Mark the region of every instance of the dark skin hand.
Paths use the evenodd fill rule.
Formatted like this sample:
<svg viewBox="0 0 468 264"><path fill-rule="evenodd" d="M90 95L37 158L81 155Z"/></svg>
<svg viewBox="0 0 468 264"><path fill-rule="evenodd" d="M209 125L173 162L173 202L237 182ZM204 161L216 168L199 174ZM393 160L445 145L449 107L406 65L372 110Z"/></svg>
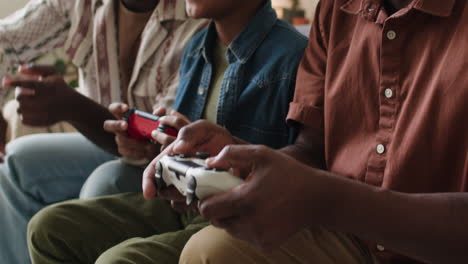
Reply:
<svg viewBox="0 0 468 264"><path fill-rule="evenodd" d="M224 146L231 144L244 144L245 142L233 136L225 129L208 121L200 120L184 127L180 130L176 141L170 145L148 165L143 174L143 192L146 199L153 199L156 195L161 198L168 200L170 200L173 207L178 210L194 209L194 204L187 206L185 203L185 198L173 187L157 192L154 184L155 164L165 155L174 153L183 154L194 156L196 152L207 152L214 156L221 151ZM197 144L193 144L191 143L197 142Z"/></svg>
<svg viewBox="0 0 468 264"><path fill-rule="evenodd" d="M22 117L22 122L27 125L34 126L46 126L51 125L63 120L71 110L67 104L76 96L77 92L66 84L61 75L51 66L32 65L28 66L23 66L19 68L20 77L4 77L4 88L15 88L15 99L19 102L18 112ZM61 98L61 100L56 100L55 97Z"/></svg>
<svg viewBox="0 0 468 264"><path fill-rule="evenodd" d="M199 211L216 226L223 228L236 237L246 240L261 250L270 251L280 246L281 242L308 226L320 226L334 230L353 234L367 241L374 241L395 252L429 263L464 263L468 261L468 230L465 225L468 220L468 193L409 194L381 189L315 168L307 166L306 162L316 162L309 157L317 157L314 139L309 140L303 131L311 135L311 128L303 127L299 137L302 141L297 149L295 144L282 150L273 150L263 146L247 145L237 140L221 128L204 120L184 127L185 132L168 149L175 153L191 154L195 151L209 151L216 154L222 144L227 145L216 157L207 160L207 166L226 169L233 168L240 170L245 183L226 192L201 201ZM154 170L148 167L144 174L154 175Z"/></svg>
<svg viewBox="0 0 468 264"><path fill-rule="evenodd" d="M104 130L115 135L115 141L118 147L119 154L127 158L135 160L146 159L151 160L174 141L176 138L156 130L152 132L154 143L147 141L137 140L129 137L127 133L128 127L128 123L123 118L124 113L129 109L128 105L121 103L114 103L109 106L109 110L115 117L116 119L104 121ZM186 117L175 111L171 111L170 115L166 115L166 108L160 108L152 113L158 116L163 116L159 119L160 123L180 130L184 126L191 122Z"/></svg>
<svg viewBox="0 0 468 264"><path fill-rule="evenodd" d="M149 160L153 159L159 152L160 146L156 144L152 143L148 141L137 140L129 137L127 133L128 124L123 118L124 113L129 109L128 105L121 103L114 103L109 106L109 111L113 114L116 119L106 120L104 123L104 130L115 135L115 141L117 145L119 154L124 157L134 160L148 159ZM165 109L159 109L153 114L160 115L165 115Z"/></svg>
<svg viewBox="0 0 468 264"><path fill-rule="evenodd" d="M68 121L82 133L92 141L104 149L114 154L118 154L116 144L114 140L113 134L106 132L101 128L105 120L114 118L113 114L104 107L94 101L79 93L74 89L68 86L61 75L51 66L30 64L21 66L19 70L20 76L16 77L7 76L3 80L4 88L15 88L16 98L19 103L18 112L22 115L22 123L33 126L48 126L63 121Z"/></svg>
<svg viewBox="0 0 468 264"><path fill-rule="evenodd" d="M174 110L172 110L169 115L164 115L166 116L156 114L163 117L159 118L160 124L180 130L185 126L192 122L185 116ZM154 141L159 143L161 146L161 152L172 143L176 138L165 133L161 132L155 129L152 133L152 137Z"/></svg>

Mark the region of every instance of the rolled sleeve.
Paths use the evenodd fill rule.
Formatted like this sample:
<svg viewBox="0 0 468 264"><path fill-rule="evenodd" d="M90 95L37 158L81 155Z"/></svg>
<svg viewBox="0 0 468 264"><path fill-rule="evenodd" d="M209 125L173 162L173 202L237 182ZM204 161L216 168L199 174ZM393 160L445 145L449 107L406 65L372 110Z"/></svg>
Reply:
<svg viewBox="0 0 468 264"><path fill-rule="evenodd" d="M323 118L323 111L317 107L305 105L304 104L292 102L290 105L288 114L286 120L289 125L293 125L295 121L296 122L304 125L310 127L314 128L318 130L322 130L324 125Z"/></svg>
<svg viewBox="0 0 468 264"><path fill-rule="evenodd" d="M326 45L327 41L323 29L322 25L324 17L320 11L322 5L318 3L316 14L311 30L308 46L305 52L299 67L296 82L296 87L294 99L290 104L289 112L286 121L288 124L292 125L296 122L306 126L310 126L319 130L323 130L324 124L324 114L323 110L324 104L324 97L326 66L327 56Z"/></svg>

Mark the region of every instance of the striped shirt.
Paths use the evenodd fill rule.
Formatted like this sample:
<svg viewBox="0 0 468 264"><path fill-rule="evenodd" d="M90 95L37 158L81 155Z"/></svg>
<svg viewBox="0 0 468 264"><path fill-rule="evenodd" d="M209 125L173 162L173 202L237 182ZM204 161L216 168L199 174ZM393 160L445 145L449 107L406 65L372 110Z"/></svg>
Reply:
<svg viewBox="0 0 468 264"><path fill-rule="evenodd" d="M106 107L113 102L124 102L125 96L130 107L150 111L159 106L172 107L178 83L179 62L186 44L196 32L205 26L206 21L189 19L185 13L185 0L161 0L149 19L140 37L140 45L128 85L124 88L119 68L118 27L117 22L118 0L31 0L23 9L0 21L0 77L12 72L13 65L27 62L40 55L57 48L63 48L67 56L79 68L80 91ZM126 96L121 91L127 91Z"/></svg>

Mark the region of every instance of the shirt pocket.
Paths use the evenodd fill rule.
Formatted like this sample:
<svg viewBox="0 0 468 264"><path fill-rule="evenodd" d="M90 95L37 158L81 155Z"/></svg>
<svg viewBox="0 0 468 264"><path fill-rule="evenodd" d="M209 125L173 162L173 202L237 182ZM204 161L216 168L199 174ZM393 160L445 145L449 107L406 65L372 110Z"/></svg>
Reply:
<svg viewBox="0 0 468 264"><path fill-rule="evenodd" d="M274 148L280 148L286 146L288 143L288 133L286 129L269 129L261 128L257 126L253 126L249 124L241 124L235 126L235 128L230 129L232 134L252 144L265 145Z"/></svg>
<svg viewBox="0 0 468 264"><path fill-rule="evenodd" d="M233 122L235 125L230 127L243 139L254 144L261 144L276 148L283 147L289 143L290 135L290 130L286 123L286 117L289 110L289 104L294 91L290 90L295 88L290 84L291 76L290 74L278 72L278 74L258 74L250 81L244 87L237 100L235 108Z"/></svg>

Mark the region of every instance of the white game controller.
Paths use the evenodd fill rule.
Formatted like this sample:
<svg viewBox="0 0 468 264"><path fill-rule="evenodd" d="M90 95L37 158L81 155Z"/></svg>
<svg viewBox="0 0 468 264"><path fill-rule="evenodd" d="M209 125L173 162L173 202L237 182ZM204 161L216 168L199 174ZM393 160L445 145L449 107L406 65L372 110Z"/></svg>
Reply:
<svg viewBox="0 0 468 264"><path fill-rule="evenodd" d="M205 159L210 155L206 153L197 153L197 158L191 158L184 155L165 155L156 165L155 181L157 189L160 190L173 185L180 193L186 197L186 202L188 206L194 199L202 200L218 193L226 191L243 183L241 178L233 176L229 171L205 167Z"/></svg>

